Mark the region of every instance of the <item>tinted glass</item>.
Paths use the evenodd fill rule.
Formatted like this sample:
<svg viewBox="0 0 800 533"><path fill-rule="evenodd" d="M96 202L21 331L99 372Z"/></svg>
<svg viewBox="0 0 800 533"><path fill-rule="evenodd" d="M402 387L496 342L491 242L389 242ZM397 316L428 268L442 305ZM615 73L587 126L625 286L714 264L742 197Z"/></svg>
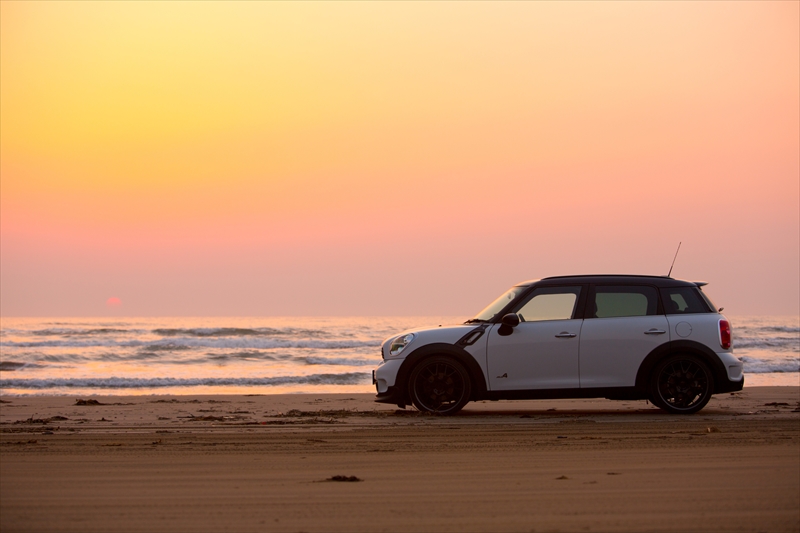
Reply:
<svg viewBox="0 0 800 533"><path fill-rule="evenodd" d="M666 314L706 313L710 311L698 290L691 287L680 287L676 288L671 288L661 289Z"/></svg>
<svg viewBox="0 0 800 533"><path fill-rule="evenodd" d="M487 321L491 320L507 305L517 298L522 293L528 290L529 286L518 286L512 288L498 298L477 315L476 315L475 319Z"/></svg>
<svg viewBox="0 0 800 533"><path fill-rule="evenodd" d="M714 312L717 308L713 303L708 296L702 289L698 287L697 292L703 300L707 305L709 309L709 312Z"/></svg>
<svg viewBox="0 0 800 533"><path fill-rule="evenodd" d="M655 315L658 307L658 296L655 288L647 286L596 286L594 302L590 302L590 316L597 318Z"/></svg>
<svg viewBox="0 0 800 533"><path fill-rule="evenodd" d="M564 320L572 318L576 307L581 287L550 287L537 289L530 298L517 313L522 321Z"/></svg>

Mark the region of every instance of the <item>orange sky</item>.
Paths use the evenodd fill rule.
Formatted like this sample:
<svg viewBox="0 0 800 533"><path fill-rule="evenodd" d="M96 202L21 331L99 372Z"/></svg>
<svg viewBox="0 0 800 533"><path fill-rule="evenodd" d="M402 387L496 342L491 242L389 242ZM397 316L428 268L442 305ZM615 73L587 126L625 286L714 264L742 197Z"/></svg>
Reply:
<svg viewBox="0 0 800 533"><path fill-rule="evenodd" d="M4 316L473 314L509 285L525 279L572 273L666 273L678 242L683 241L674 276L711 281L708 293L731 314L798 314L800 252L800 2L348 2L46 2L0 1L0 313Z"/></svg>

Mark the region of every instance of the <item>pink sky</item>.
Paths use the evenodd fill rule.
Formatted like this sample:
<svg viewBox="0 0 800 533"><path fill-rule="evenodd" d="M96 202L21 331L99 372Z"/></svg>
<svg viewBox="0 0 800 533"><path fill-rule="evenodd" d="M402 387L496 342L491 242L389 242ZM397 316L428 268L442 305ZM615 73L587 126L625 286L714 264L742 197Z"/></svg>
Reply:
<svg viewBox="0 0 800 533"><path fill-rule="evenodd" d="M710 282L707 293L730 314L798 314L800 298L800 4L796 2L224 3L198 2L31 2L0 2L0 312L1 316L332 315L472 315L514 282L551 275L585 273L666 274L679 240L684 242L672 276Z"/></svg>

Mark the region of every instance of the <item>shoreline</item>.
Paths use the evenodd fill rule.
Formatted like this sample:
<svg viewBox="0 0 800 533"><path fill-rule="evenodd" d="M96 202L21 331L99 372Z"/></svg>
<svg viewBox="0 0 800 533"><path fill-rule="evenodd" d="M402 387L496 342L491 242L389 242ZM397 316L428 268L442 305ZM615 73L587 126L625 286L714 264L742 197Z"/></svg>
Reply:
<svg viewBox="0 0 800 533"><path fill-rule="evenodd" d="M233 396L256 395L281 395L285 394L298 395L333 394L375 394L373 385L327 385L315 386L310 389L302 385L278 385L272 386L210 387L199 386L183 387L108 389L79 389L55 392L47 390L40 392L30 389L24 393L7 392L14 389L0 389L0 397L55 397L89 396L108 397L126 396L137 397L164 396L207 396L212 395ZM800 373L768 373L766 374L746 374L744 389L748 390L760 387L800 387ZM0 372L0 378L10 378L11 372Z"/></svg>
<svg viewBox="0 0 800 533"><path fill-rule="evenodd" d="M693 416L668 415L644 401L614 401L598 399L473 402L455 417L436 417L373 402L374 394L334 394L0 397L0 528L4 531L268 531L699 531L800 531L800 387L756 387L714 396L706 408ZM359 482L327 481L336 476L359 478Z"/></svg>
<svg viewBox="0 0 800 533"><path fill-rule="evenodd" d="M158 392L140 393L135 388L133 393L88 393L84 390L61 394L10 394L0 391L0 404L8 403L14 400L31 400L38 404L43 401L42 405L47 407L49 400L61 404L63 400L97 398L102 398L116 404L122 400L186 398L204 399L211 401L215 398L224 398L228 401L246 398L270 398L279 399L282 403L284 398L297 397L303 398L312 397L324 398L329 401L357 399L360 406L373 404L377 407L382 407L392 410L398 409L393 405L374 402L376 394L372 385L369 391L332 391L328 390L288 392L264 392L264 387L259 388L259 392L200 392L174 393ZM488 405L515 404L529 407L535 411L538 404L551 403L606 403L609 410L613 410L615 405L638 403L657 409L646 400L612 400L603 398L504 400L495 401L487 400L469 402L464 409L468 410L484 404ZM743 392L756 392L760 395L793 394L800 400L800 385L784 385L745 385L744 390L734 393L723 393L712 396L709 406L723 398ZM706 406L699 414L703 413L710 407ZM0 412L0 425L4 420ZM414 410L410 405L406 410ZM520 407L523 411L528 407Z"/></svg>

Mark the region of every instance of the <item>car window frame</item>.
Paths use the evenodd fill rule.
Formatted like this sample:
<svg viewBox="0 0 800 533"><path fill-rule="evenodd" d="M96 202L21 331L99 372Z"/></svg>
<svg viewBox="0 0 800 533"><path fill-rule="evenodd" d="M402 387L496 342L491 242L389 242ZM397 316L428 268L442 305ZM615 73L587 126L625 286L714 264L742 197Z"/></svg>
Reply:
<svg viewBox="0 0 800 533"><path fill-rule="evenodd" d="M583 316L584 319L619 318L634 318L644 316L665 316L665 309L662 302L662 297L660 287L652 284L644 283L616 282L611 282L607 283L594 283L590 284ZM636 315L617 317L595 317L590 315L588 302L595 300L596 290L597 287L615 287L613 286L636 287L648 287L654 290L657 298L656 311L654 315Z"/></svg>

